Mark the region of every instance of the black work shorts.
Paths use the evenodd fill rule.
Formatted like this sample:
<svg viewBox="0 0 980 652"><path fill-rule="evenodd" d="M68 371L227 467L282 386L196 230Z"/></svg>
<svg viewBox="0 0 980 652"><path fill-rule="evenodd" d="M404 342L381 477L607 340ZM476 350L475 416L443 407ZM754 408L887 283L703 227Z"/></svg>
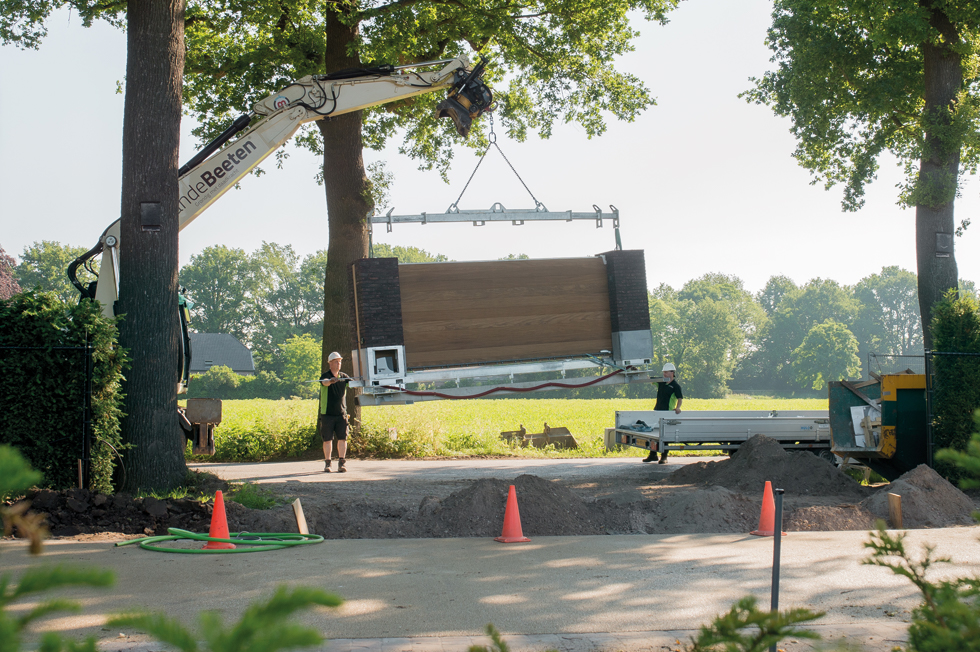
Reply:
<svg viewBox="0 0 980 652"><path fill-rule="evenodd" d="M348 432L348 422L346 417L320 414L319 421L321 437L324 442L332 441L333 439L342 440L346 440Z"/></svg>

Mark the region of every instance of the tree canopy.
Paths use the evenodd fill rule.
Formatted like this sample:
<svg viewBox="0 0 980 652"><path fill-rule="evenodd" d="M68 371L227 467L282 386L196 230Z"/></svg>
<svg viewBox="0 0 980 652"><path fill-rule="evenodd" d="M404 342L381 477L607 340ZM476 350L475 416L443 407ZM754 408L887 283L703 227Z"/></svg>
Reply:
<svg viewBox="0 0 980 652"><path fill-rule="evenodd" d="M327 34L333 19L351 28L347 54L365 66L383 63L409 64L481 52L492 61L485 76L494 86L497 110L511 137L523 140L532 129L548 137L556 120L579 122L590 137L603 133L607 114L629 121L654 101L641 81L634 75L617 71L614 58L633 49L632 42L638 34L630 25L630 12L641 12L649 20L664 22L680 0L626 0L611 3L594 0L559 0L554 2L500 3L493 6L421 0L402 2L368 0L328 3L292 0L278 2L218 3L201 0L188 6L185 104L202 123L195 134L207 138L223 130L230 118L299 77L334 68L327 46ZM437 125L432 109L438 98L415 98L367 111L364 128L366 145L379 150L401 127L405 137L404 151L427 165L445 169L450 164L457 138L450 124ZM320 153L322 148L310 129L301 143Z"/></svg>
<svg viewBox="0 0 980 652"><path fill-rule="evenodd" d="M961 175L976 174L980 156L980 37L980 3L955 0L776 0L767 43L774 53L775 69L754 80L755 88L743 94L747 99L769 105L777 115L790 117L798 144L794 157L826 186L844 185L843 209L855 210L863 206L865 186L875 179L882 154L889 151L904 164L907 178L900 188L899 203L916 208L919 301L923 318L928 319L930 309L950 287L956 289L957 275L952 239L954 233L961 233L970 220L955 225L953 207Z"/></svg>
<svg viewBox="0 0 980 652"><path fill-rule="evenodd" d="M21 262L14 271L21 288L55 293L63 303L78 299L78 291L70 282L66 272L69 264L86 251L86 247L65 245L55 241L41 240L25 248L21 256ZM95 280L95 276L82 266L76 270L78 279L83 285ZM93 260L93 269L97 274L99 267L98 262Z"/></svg>

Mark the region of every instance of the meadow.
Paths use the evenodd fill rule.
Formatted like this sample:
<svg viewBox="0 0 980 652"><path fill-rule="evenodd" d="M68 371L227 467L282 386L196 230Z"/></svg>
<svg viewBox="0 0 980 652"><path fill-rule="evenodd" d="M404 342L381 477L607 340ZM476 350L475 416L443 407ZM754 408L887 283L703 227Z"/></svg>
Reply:
<svg viewBox="0 0 980 652"><path fill-rule="evenodd" d="M548 399L515 399L508 400L433 401L401 406L371 406L362 409L362 433L349 441L351 456L376 458L482 456L573 457L643 456L644 452L633 447L606 452L603 439L604 429L613 426L616 411L652 409L652 401L648 399L604 399L582 400ZM321 449L316 432L317 400L272 400L254 399L223 401L223 421L215 430L216 452L213 457L188 457L194 459L217 461L259 461L310 456ZM812 410L829 408L827 399L782 399L759 397L732 397L725 399L686 399L684 411L729 410ZM542 432L544 422L553 427L566 427L577 438L579 449L567 451L516 447L502 440L499 432L517 430L523 425L529 433Z"/></svg>

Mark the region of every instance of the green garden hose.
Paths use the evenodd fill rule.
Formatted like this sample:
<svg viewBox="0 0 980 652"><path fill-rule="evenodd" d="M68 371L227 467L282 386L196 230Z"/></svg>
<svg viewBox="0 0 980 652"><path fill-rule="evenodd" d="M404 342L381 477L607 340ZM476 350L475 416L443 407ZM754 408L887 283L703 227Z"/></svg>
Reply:
<svg viewBox="0 0 980 652"><path fill-rule="evenodd" d="M141 548L152 551L191 554L210 554L245 553L279 549L323 542L324 538L319 535L288 533L231 533L228 539L210 537L209 535L196 533L176 528L168 528L169 535L156 536L116 543L116 547L139 543ZM186 540L206 542L232 543L238 545L244 544L248 546L229 549L190 549L165 547L154 545L163 542L181 540Z"/></svg>

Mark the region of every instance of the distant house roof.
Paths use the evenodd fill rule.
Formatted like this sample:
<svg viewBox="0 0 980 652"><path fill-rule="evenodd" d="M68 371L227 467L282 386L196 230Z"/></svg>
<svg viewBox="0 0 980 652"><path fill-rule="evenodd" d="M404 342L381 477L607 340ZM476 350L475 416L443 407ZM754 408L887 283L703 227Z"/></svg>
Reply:
<svg viewBox="0 0 980 652"><path fill-rule="evenodd" d="M235 337L229 334L201 333L190 333L191 343L191 354L190 373L195 374L205 373L213 366L225 366L242 375L255 375L255 369L251 351Z"/></svg>

